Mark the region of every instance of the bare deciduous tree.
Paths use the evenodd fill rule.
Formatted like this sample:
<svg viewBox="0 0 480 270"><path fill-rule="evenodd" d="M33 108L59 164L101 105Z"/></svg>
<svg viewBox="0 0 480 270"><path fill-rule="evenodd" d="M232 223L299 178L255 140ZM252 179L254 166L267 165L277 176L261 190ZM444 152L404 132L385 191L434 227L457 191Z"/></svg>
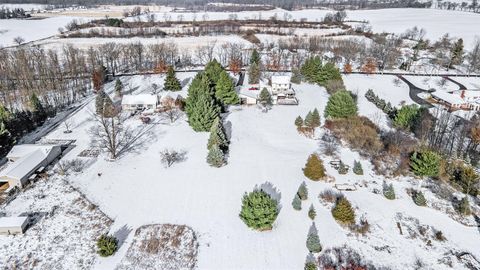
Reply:
<svg viewBox="0 0 480 270"><path fill-rule="evenodd" d="M167 167L171 167L174 163L178 163L184 161L186 158L186 152L184 151L179 151L166 149L160 152L161 160L162 164L166 165L164 166Z"/></svg>

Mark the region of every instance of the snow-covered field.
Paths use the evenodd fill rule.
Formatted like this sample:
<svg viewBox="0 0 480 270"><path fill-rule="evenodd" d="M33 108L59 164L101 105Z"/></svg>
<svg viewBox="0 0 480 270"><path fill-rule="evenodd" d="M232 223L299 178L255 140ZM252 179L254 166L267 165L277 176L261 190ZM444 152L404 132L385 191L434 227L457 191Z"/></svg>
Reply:
<svg viewBox="0 0 480 270"><path fill-rule="evenodd" d="M116 219L110 230L125 227L130 228L131 232L115 256L107 259L98 259L96 269L112 269L120 263L133 239L133 231L146 224L183 224L192 228L199 238L198 269L301 269L308 252L305 245L306 236L311 223L307 215L309 205L313 204L317 211L316 224L324 249L346 244L359 252L365 259L393 269L412 269L418 257L427 268L450 269L438 261L445 258L451 259L454 269L464 269L448 251L468 251L479 257L477 228L464 226L440 211L425 207L417 207L406 193L405 188L418 186L418 180L406 178L386 180L394 184L398 199L390 201L372 191L380 189L384 178L373 174L370 163L346 148L340 147L340 156L344 162L351 165L354 160L361 160L365 173L364 177L352 174L340 175L327 164L332 158L323 157L328 174L336 179L336 183L357 184L358 191L344 193L357 209L357 217L364 216L370 224L370 233L364 236L354 234L337 224L330 213L330 206L320 202L317 197L320 192L332 187L334 183L313 182L303 177L302 168L309 154L319 150L320 141L299 136L293 124L296 117L317 107L322 114L329 96L324 89L316 85L303 84L294 86L300 101L300 106L276 106L266 114L255 107L231 107L225 124L232 137L227 166L218 169L208 166L206 162L208 133L194 133L183 118L174 124L158 124L152 128L155 138L137 152L128 154L115 162L106 161L101 155L84 173L67 178L68 182L82 191L108 215ZM281 210L272 231L258 232L248 229L238 216L243 194L260 185L273 185L280 193ZM359 95L360 113L369 116L374 112L364 101L363 94L369 87L381 97L396 105L403 100L410 104L408 89L404 84L394 85L392 76L373 76L349 75L344 77L347 87ZM94 124L91 115L95 108L93 102L72 117L73 133L64 135L62 126L46 137L52 139L75 138L77 147L68 153L65 159L73 159L82 151L89 148L88 130ZM136 93L149 91L151 83L163 84L163 75L137 76L122 79L127 88L134 88ZM165 148L183 150L187 153L186 160L166 169L161 165L159 152ZM299 212L291 208L292 198L303 180L309 188L309 200L303 203L303 210ZM448 240L441 243L433 239L432 233L440 229ZM189 73L178 73L183 82L195 74ZM428 233L420 237L419 226L428 226ZM402 235L398 232L397 221L409 233ZM111 82L106 88L110 92L114 88ZM140 124L140 120L133 118L132 123ZM185 95L187 86L179 93Z"/></svg>
<svg viewBox="0 0 480 270"><path fill-rule="evenodd" d="M478 77L452 77L452 79L462 84L468 89L480 89L480 78Z"/></svg>
<svg viewBox="0 0 480 270"><path fill-rule="evenodd" d="M451 91L458 90L459 86L452 82L448 80L439 77L417 76L404 76L405 78L417 87L426 90L434 89L438 90L447 91Z"/></svg>

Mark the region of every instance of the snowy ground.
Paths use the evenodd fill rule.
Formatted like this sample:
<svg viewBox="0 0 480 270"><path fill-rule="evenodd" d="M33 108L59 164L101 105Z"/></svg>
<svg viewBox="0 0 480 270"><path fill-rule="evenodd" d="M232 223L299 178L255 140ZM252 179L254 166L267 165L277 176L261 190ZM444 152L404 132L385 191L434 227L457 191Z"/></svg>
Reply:
<svg viewBox="0 0 480 270"><path fill-rule="evenodd" d="M100 157L84 173L68 178L69 182L83 192L108 215L116 219L111 229L126 227L132 232L144 224L184 224L195 230L199 242L198 269L301 269L308 251L305 246L306 236L311 223L307 215L309 205L313 204L317 210L316 224L324 248L347 244L361 253L364 258L393 269L411 269L419 257L426 268L445 269L451 268L438 260L449 259L455 269L464 269L448 251L467 250L480 258L478 247L479 232L477 228L464 226L440 211L425 207L417 207L406 193L405 188L418 186L417 180L404 178L392 180L399 198L391 202L373 191L380 188L384 178L373 174L369 163L347 148L341 148L340 156L345 163L352 165L354 160L361 160L366 176L357 176L352 173L340 176L333 168L327 166L327 173L339 183L357 184L358 191L344 193L357 209L357 216L367 218L371 226L371 232L365 236L356 235L338 225L331 216L330 207L316 199L321 190L332 187L334 183L314 182L305 179L301 170L309 154L319 150L320 141L306 138L297 133L293 123L298 114L302 116L316 107L322 114L328 99L326 91L319 86L304 84L294 86L300 101L300 106L276 106L266 114L255 107L232 107L225 124L232 137L228 165L219 169L210 167L205 162L208 133L194 133L184 119L172 124L160 124L153 127L155 138L136 153L130 153L114 163ZM280 193L281 211L272 231L256 232L248 229L238 216L243 194L260 185L272 184ZM375 111L366 105L362 94L369 88L373 88L378 95L396 105L403 100L409 103L407 86L402 83L398 86L393 85L393 76L371 76L349 75L344 78L348 89L359 93L360 113L369 116ZM47 137L52 138L77 138L76 147L64 158L73 160L80 151L89 148L88 128L93 124L90 114L93 110L93 103L72 117L76 123L71 134L64 135L61 127ZM159 152L166 148L187 151L187 160L167 169L161 166ZM99 259L95 269L113 269L120 263L134 237L130 231L116 256L106 259ZM301 181L306 181L311 195L300 213L292 209L291 201ZM129 84L138 92L147 91L151 82L163 85L163 76L133 76ZM444 243L432 239L434 230L441 230L447 239ZM420 236L420 225L429 226L428 234ZM411 233L400 235L396 222ZM182 73L182 81L194 74ZM110 83L106 90L111 91L114 84ZM326 165L331 158L323 157ZM131 119L132 123L139 123L139 119ZM123 78L124 84L128 84L128 78ZM185 94L186 88L180 93Z"/></svg>
<svg viewBox="0 0 480 270"><path fill-rule="evenodd" d="M404 76L405 78L417 87L426 90L434 89L436 90L447 91L451 91L458 90L459 86L452 82L448 80L446 80L440 77L418 76Z"/></svg>
<svg viewBox="0 0 480 270"><path fill-rule="evenodd" d="M462 84L468 89L480 89L480 78L476 77L452 77L452 79Z"/></svg>

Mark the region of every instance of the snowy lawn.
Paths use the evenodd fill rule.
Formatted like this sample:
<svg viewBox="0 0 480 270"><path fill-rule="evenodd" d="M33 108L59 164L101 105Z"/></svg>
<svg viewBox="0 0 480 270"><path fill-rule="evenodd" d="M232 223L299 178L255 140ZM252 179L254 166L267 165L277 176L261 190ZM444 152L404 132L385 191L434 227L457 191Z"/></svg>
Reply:
<svg viewBox="0 0 480 270"><path fill-rule="evenodd" d="M478 77L450 77L454 80L464 85L467 89L471 89L480 90L480 78Z"/></svg>
<svg viewBox="0 0 480 270"><path fill-rule="evenodd" d="M426 90L434 89L436 90L447 91L451 91L458 90L459 86L452 82L448 80L446 80L441 77L435 76L437 77L421 76L404 76L404 78L411 82L413 84L417 87Z"/></svg>
<svg viewBox="0 0 480 270"><path fill-rule="evenodd" d="M198 269L301 269L308 253L305 244L307 233L312 223L306 214L311 203L318 210L315 222L324 249L346 244L356 250L366 259L393 269L411 269L418 257L428 268L449 269L447 265L438 263L443 258L451 259L454 268L463 269L449 251L467 250L479 258L478 242L479 236L477 228L464 226L440 211L415 205L404 189L417 186L417 180L401 179L393 182L399 199L389 201L375 191L380 189L384 178L373 174L369 162L347 148L340 147L340 158L351 167L354 160L361 160L365 172L365 176L356 176L351 171L346 175L339 175L327 162L332 159L322 155L328 174L336 179L336 183L357 184L358 191L344 193L357 209L357 219L364 216L370 224L370 232L365 236L357 235L342 227L332 218L330 206L318 201L318 194L327 188L332 188L334 183L312 182L303 176L302 169L308 156L319 149L320 141L303 137L295 130L294 119L317 107L322 115L328 99L326 91L319 86L303 84L294 86L300 106L275 106L267 114L254 107L231 107L225 122L227 133L232 133L228 165L219 169L210 167L206 164L208 133L194 133L184 119L172 124L158 124L153 127L155 138L135 153L131 153L114 162L106 161L102 156L83 173L67 180L81 190L107 214L115 218L114 227L127 227L134 231L141 226L151 224L176 224L189 226L197 234L199 243ZM280 212L272 231L262 232L251 231L239 218L242 196L254 187L271 184L279 192ZM370 115L376 112L367 106L363 96L366 90L373 88L379 96L396 105L403 100L410 104L407 85L393 86L393 76L375 76L349 75L344 78L348 89L359 92L360 114ZM51 134L51 138L67 137L77 139L75 148L66 158L75 158L81 150L88 149L90 139L87 131L93 124L90 114L94 102L72 117L76 123L71 134L64 135L61 127ZM114 269L120 263L128 248L135 240L131 231L116 255L112 258L98 260L96 269ZM167 148L186 151L188 159L169 168L162 167L159 152ZM147 85L154 81L163 85L163 77L157 75L122 78L125 84L138 84L137 92L148 91ZM292 209L291 203L298 187L305 180L309 189L309 199L303 203L301 212ZM430 226L426 236L418 237L398 233L397 221L414 231L419 231L419 225ZM434 230L441 230L448 240L441 243L432 239ZM113 83L106 86L107 92L112 91ZM185 94L187 85L181 93Z"/></svg>

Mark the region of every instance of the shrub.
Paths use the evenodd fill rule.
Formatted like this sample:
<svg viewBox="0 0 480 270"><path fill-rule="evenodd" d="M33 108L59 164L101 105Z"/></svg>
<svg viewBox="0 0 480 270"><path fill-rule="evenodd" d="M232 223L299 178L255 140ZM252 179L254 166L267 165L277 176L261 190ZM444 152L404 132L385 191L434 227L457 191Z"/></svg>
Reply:
<svg viewBox="0 0 480 270"><path fill-rule="evenodd" d="M182 151L181 152L174 150L164 149L166 150L164 150L160 152L161 159L162 165L163 163L165 167L170 167L175 163L177 163L183 161L185 158L186 152Z"/></svg>
<svg viewBox="0 0 480 270"><path fill-rule="evenodd" d="M469 202L467 196L466 196L462 198L458 206L458 210L462 215L466 215L467 216L471 214L471 212Z"/></svg>
<svg viewBox="0 0 480 270"><path fill-rule="evenodd" d="M342 90L346 90L346 88L343 82L343 80L328 80L325 85L325 87L328 93L331 95L337 92Z"/></svg>
<svg viewBox="0 0 480 270"><path fill-rule="evenodd" d="M301 207L302 203L300 198L298 194L299 193L295 194L294 198L292 202L292 207L296 210L300 211L302 209Z"/></svg>
<svg viewBox="0 0 480 270"><path fill-rule="evenodd" d="M444 236L442 231L436 231L435 234L435 239L439 241L444 241L446 240L445 236Z"/></svg>
<svg viewBox="0 0 480 270"><path fill-rule="evenodd" d="M301 200L307 200L308 198L308 189L305 183L306 182L302 182L302 183L299 187L297 193L299 196Z"/></svg>
<svg viewBox="0 0 480 270"><path fill-rule="evenodd" d="M256 190L244 195L242 201L242 208L239 216L247 226L253 229L262 231L263 230L270 230L279 213L278 206L278 202L265 192L262 190Z"/></svg>
<svg viewBox="0 0 480 270"><path fill-rule="evenodd" d="M459 164L451 164L452 170L450 177L450 181L457 185L461 189L463 193L468 194L473 196L477 196L479 190L475 187L479 182L479 177L472 166L466 165L461 163Z"/></svg>
<svg viewBox="0 0 480 270"><path fill-rule="evenodd" d="M363 170L362 166L360 162L355 160L354 162L353 171L356 175L363 175Z"/></svg>
<svg viewBox="0 0 480 270"><path fill-rule="evenodd" d="M97 252L100 256L105 257L111 256L112 255L116 252L117 248L118 241L114 236L110 236L106 234L102 234L99 239L98 237L97 244L97 248L98 248Z"/></svg>
<svg viewBox="0 0 480 270"><path fill-rule="evenodd" d="M390 200L394 200L396 196L395 195L394 189L392 184L388 185L384 182L383 185L383 194L385 197L386 198Z"/></svg>
<svg viewBox="0 0 480 270"><path fill-rule="evenodd" d="M441 156L435 152L428 150L421 150L413 153L410 159L410 166L415 175L423 177L424 176L428 176L432 177L434 176L438 176L441 159Z"/></svg>
<svg viewBox="0 0 480 270"><path fill-rule="evenodd" d="M413 194L413 200L416 205L421 206L426 206L426 200L422 192L420 191L414 191Z"/></svg>
<svg viewBox="0 0 480 270"><path fill-rule="evenodd" d="M325 169L322 160L315 154L311 154L308 159L304 169L303 168L304 175L308 178L312 180L317 181L325 177Z"/></svg>
<svg viewBox="0 0 480 270"><path fill-rule="evenodd" d="M399 110L397 112L393 122L395 126L401 128L406 129L410 129L419 114L420 110L420 108L415 104L411 104L413 105L408 105L404 106Z"/></svg>
<svg viewBox="0 0 480 270"><path fill-rule="evenodd" d="M344 175L348 173L348 169L346 165L341 161L340 162L338 169L338 173L342 175Z"/></svg>
<svg viewBox="0 0 480 270"><path fill-rule="evenodd" d="M316 212L314 207L313 204L312 204L309 209L308 214L309 218L313 220L314 220L316 216Z"/></svg>
<svg viewBox="0 0 480 270"><path fill-rule="evenodd" d="M312 253L317 253L321 252L322 248L317 231L315 230L311 230L307 236L307 238L306 245L308 250Z"/></svg>
<svg viewBox="0 0 480 270"><path fill-rule="evenodd" d="M336 204L332 210L332 214L335 219L339 222L343 224L348 225L354 224L355 220L355 213L349 201L344 197L340 197L337 201Z"/></svg>
<svg viewBox="0 0 480 270"><path fill-rule="evenodd" d="M327 202L328 202L332 203L337 201L341 196L342 198L342 194L335 191L331 189L326 189L319 194L319 198Z"/></svg>
<svg viewBox="0 0 480 270"><path fill-rule="evenodd" d="M315 263L313 262L306 262L304 268L304 270L317 270L317 267Z"/></svg>
<svg viewBox="0 0 480 270"><path fill-rule="evenodd" d="M332 95L329 99L325 111L325 117L332 118L344 118L357 115L357 105L350 92L345 90L341 90Z"/></svg>

